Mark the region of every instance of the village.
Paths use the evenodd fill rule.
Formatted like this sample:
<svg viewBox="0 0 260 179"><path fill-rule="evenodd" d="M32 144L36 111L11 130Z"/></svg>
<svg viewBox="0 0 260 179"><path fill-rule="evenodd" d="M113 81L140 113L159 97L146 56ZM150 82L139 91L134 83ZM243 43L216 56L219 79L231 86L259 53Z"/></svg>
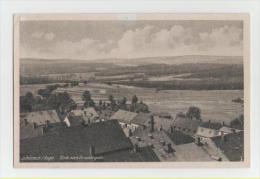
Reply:
<svg viewBox="0 0 260 179"><path fill-rule="evenodd" d="M180 112L175 116L165 112L153 112L149 110L149 106L134 94L130 100L125 97L119 98L110 94L106 98L99 99L93 97L91 92L87 88L80 93L81 100L77 101L71 97L70 90L74 86L82 85L84 87L85 83L71 82L72 83L46 85L46 88L38 90L36 95L28 92L24 95L20 96L20 161L23 162L169 162L180 161L195 162L210 161L214 162L240 161L244 161L244 133L243 129L244 121L243 116L240 116L227 125L224 121L220 123L205 119L201 119L202 110L195 106L189 106L187 111Z"/></svg>

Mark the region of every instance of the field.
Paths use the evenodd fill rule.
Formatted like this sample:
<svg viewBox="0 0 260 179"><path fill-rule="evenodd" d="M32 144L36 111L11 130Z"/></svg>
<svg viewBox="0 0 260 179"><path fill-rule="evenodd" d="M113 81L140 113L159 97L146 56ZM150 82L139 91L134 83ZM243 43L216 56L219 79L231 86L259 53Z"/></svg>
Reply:
<svg viewBox="0 0 260 179"><path fill-rule="evenodd" d="M232 102L232 99L243 98L244 81L243 62L243 57L199 56L181 56L179 57L163 57L132 59L126 61L118 59L107 59L105 64L103 60L90 61L67 59L59 60L21 59L21 96L30 91L35 95L38 89L43 88L48 84L53 83L67 83L72 81L83 82L80 86L62 88L58 88L56 92L62 92L67 91L77 103L83 103L81 96L85 90L90 90L93 100L107 100L111 93L116 99L126 96L129 102L135 93L139 99L147 104L152 112L166 112L170 113L174 116L179 112L185 112L191 106L197 106L201 108L203 120L221 121L229 122L243 113L243 107L241 103Z"/></svg>
<svg viewBox="0 0 260 179"><path fill-rule="evenodd" d="M202 114L202 120L206 121L209 120L229 123L233 119L237 117L241 114L243 114L243 105L240 103L236 103L232 102L232 100L239 97L243 97L243 90L212 90L208 91L188 90L168 90L156 91L155 89L147 88L142 88L129 86L119 85L108 85L100 83L90 83L84 86L81 86L65 88L58 88L58 92L67 91L77 103L82 103L81 96L85 89L90 91L94 100L98 101L99 99L106 100L108 99L108 95L112 94L116 98L120 98L124 96L130 101L132 96L135 94L137 95L139 99L148 104L149 108L152 112L168 112L175 116L179 112L186 112L189 106L197 106L201 108ZM43 88L43 85L21 85L21 94L24 94L28 91L35 91L35 89Z"/></svg>

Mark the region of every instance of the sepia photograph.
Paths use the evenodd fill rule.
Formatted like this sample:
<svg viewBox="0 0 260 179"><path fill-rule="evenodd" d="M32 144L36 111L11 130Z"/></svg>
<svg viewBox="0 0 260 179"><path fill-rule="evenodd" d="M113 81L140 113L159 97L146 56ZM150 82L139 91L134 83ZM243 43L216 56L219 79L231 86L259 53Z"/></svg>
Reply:
<svg viewBox="0 0 260 179"><path fill-rule="evenodd" d="M250 160L250 128L249 83L250 79L249 36L249 14L166 14L155 13L151 14L14 14L14 167L133 167L137 168L154 167L248 167Z"/></svg>

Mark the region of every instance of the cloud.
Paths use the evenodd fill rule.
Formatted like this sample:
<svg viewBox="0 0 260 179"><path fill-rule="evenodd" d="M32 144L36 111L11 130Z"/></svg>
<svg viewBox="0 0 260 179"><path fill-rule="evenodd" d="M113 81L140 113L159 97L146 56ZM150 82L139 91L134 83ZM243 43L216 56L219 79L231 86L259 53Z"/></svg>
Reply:
<svg viewBox="0 0 260 179"><path fill-rule="evenodd" d="M45 56L52 56L56 58L94 59L101 58L136 58L140 57L163 56L192 55L242 55L243 50L243 33L242 29L234 26L225 26L213 29L211 31L193 32L192 28L179 25L174 25L167 29L162 29L155 26L148 25L144 27L125 31L117 41L112 40L104 41L100 41L95 39L87 38L77 41L64 40L60 41L55 40L51 45L46 45L46 47L38 48L30 47L32 48L25 53L30 55L30 50L35 51L31 55L37 54L42 55L46 52ZM54 33L38 33L40 32L31 34L33 38L44 39L48 41L53 41L56 36Z"/></svg>
<svg viewBox="0 0 260 179"><path fill-rule="evenodd" d="M50 32L46 33L42 32L36 32L32 33L31 37L34 39L38 40L42 40L42 39L50 41L54 39L56 35L54 33Z"/></svg>
<svg viewBox="0 0 260 179"><path fill-rule="evenodd" d="M131 30L124 33L122 37L118 42L118 47L112 51L112 55L122 57L127 54L130 57L134 57L157 56L182 55L192 54L223 55L241 55L242 51L242 29L236 27L230 26L232 27L226 26L215 29L209 32L205 32L194 34L190 28L185 28L179 25L175 25L168 29L163 29L159 30L155 27L151 26L147 26L141 29Z"/></svg>
<svg viewBox="0 0 260 179"><path fill-rule="evenodd" d="M44 37L45 37L45 39L50 41L54 39L55 38L55 34L51 32L52 33L46 33Z"/></svg>
<svg viewBox="0 0 260 179"><path fill-rule="evenodd" d="M37 39L43 38L41 37L45 34L42 32L35 32L33 33L32 33L31 37Z"/></svg>

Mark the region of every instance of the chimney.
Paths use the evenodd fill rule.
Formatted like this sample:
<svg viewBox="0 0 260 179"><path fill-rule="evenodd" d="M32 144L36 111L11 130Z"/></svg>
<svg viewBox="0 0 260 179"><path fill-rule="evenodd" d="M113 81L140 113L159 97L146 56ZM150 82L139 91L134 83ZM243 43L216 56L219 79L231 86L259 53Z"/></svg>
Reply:
<svg viewBox="0 0 260 179"><path fill-rule="evenodd" d="M174 151L170 142L169 144L168 142L167 147L167 151L168 153L172 153Z"/></svg>
<svg viewBox="0 0 260 179"><path fill-rule="evenodd" d="M38 126L36 125L38 124L34 122L33 125L33 126L35 130Z"/></svg>
<svg viewBox="0 0 260 179"><path fill-rule="evenodd" d="M202 145L201 140L201 138L199 137L195 137L195 143L199 146L201 146Z"/></svg>
<svg viewBox="0 0 260 179"><path fill-rule="evenodd" d="M170 132L173 133L173 128L174 127L170 126Z"/></svg>
<svg viewBox="0 0 260 179"><path fill-rule="evenodd" d="M130 128L128 131L128 137L131 137L132 135L132 130Z"/></svg>
<svg viewBox="0 0 260 179"><path fill-rule="evenodd" d="M162 131L163 129L162 124L159 129L159 131Z"/></svg>
<svg viewBox="0 0 260 179"><path fill-rule="evenodd" d="M28 125L29 124L28 119L25 118L24 121L25 125Z"/></svg>
<svg viewBox="0 0 260 179"><path fill-rule="evenodd" d="M46 128L49 128L50 126L50 121L48 119L46 122Z"/></svg>
<svg viewBox="0 0 260 179"><path fill-rule="evenodd" d="M138 145L139 144L134 144L134 148L133 149L134 153L137 153L139 148Z"/></svg>
<svg viewBox="0 0 260 179"><path fill-rule="evenodd" d="M153 132L154 130L154 117L155 116L151 115L150 120L150 127L151 127L150 131Z"/></svg>
<svg viewBox="0 0 260 179"><path fill-rule="evenodd" d="M226 142L226 137L223 131L221 131L221 140L222 142Z"/></svg>
<svg viewBox="0 0 260 179"><path fill-rule="evenodd" d="M92 144L89 149L90 155L92 157L96 156L95 155L95 148Z"/></svg>

